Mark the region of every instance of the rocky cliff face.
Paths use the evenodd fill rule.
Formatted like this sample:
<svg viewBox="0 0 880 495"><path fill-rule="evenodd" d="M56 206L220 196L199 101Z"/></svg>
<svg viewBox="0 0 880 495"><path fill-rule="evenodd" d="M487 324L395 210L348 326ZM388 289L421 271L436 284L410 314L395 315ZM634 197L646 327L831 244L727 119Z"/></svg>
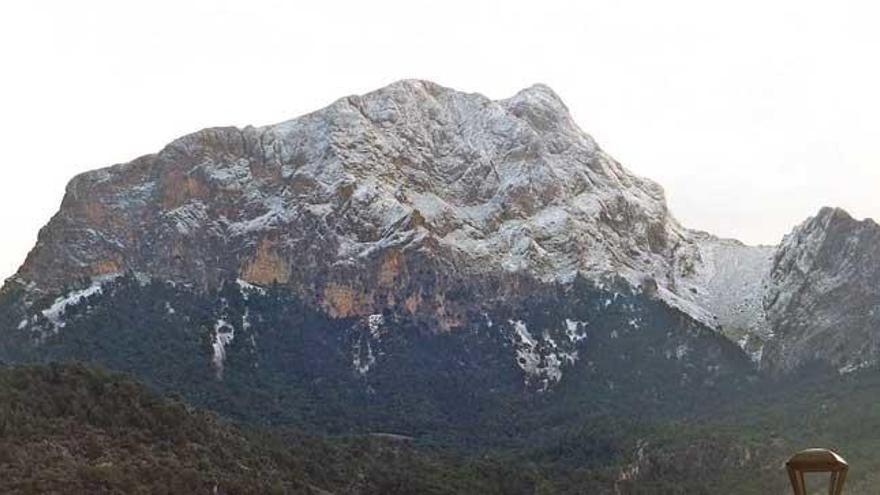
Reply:
<svg viewBox="0 0 880 495"><path fill-rule="evenodd" d="M433 316L444 329L458 325L463 308L449 304L449 293L456 285L487 285L479 291L483 301L516 295L520 290L507 280L511 274L524 274L544 282L571 280L577 272L593 277L622 276L638 286L646 277L657 281L659 296L709 322L710 316L675 293L672 260L693 240L669 215L661 187L626 171L575 125L562 101L546 86L535 85L506 100L492 101L480 95L461 93L425 81L401 81L370 94L345 98L318 112L270 127L208 129L177 140L156 155L79 176L70 183L60 211L44 230L14 282L53 294L85 278L131 272L208 289L235 278L258 285L284 284L334 316L368 315L389 307Z"/></svg>
<svg viewBox="0 0 880 495"><path fill-rule="evenodd" d="M817 215L804 222L785 238L775 255L765 302L768 320L775 335L768 346L763 366L775 371L788 371L802 364L817 361L831 365L844 373L875 364L880 350L880 240L880 227L872 220L857 221L841 209L823 208Z"/></svg>

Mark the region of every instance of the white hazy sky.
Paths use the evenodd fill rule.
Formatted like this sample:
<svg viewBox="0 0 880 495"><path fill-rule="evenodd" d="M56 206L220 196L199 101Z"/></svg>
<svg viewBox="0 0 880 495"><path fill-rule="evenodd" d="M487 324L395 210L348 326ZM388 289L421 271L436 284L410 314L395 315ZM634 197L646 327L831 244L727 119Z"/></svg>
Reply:
<svg viewBox="0 0 880 495"><path fill-rule="evenodd" d="M685 225L753 243L776 243L786 231L824 205L842 206L858 217L880 217L880 63L880 2L784 0L741 1L477 1L220 1L29 1L3 1L0 8L0 277L11 276L60 202L67 180L78 172L128 160L158 150L175 137L209 126L274 123L324 106L341 96L369 91L401 78L419 78L501 99L534 82L545 82L561 95L582 127L628 168L663 184L673 212Z"/></svg>

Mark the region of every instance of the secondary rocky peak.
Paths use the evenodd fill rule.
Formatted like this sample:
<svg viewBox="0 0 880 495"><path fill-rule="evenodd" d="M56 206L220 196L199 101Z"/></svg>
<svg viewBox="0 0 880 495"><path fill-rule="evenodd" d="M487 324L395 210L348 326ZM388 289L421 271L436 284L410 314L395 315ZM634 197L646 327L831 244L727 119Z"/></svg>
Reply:
<svg viewBox="0 0 880 495"><path fill-rule="evenodd" d="M851 221L855 219L844 209L839 207L823 206L814 217L810 217L808 221L812 220L823 221L833 221L837 220L846 221Z"/></svg>
<svg viewBox="0 0 880 495"><path fill-rule="evenodd" d="M880 227L871 219L859 221L840 208L824 208L785 237L776 253L765 300L768 316L776 334L765 363L765 367L785 371L814 358L829 363L844 371L856 369L876 362L880 339L877 329L880 325Z"/></svg>
<svg viewBox="0 0 880 495"><path fill-rule="evenodd" d="M825 206L821 208L815 215L808 218L799 225L797 225L781 244L787 244L791 242L800 242L813 235L821 235L825 236L836 229L847 230L851 230L856 224L861 223L856 220L845 210L841 208ZM872 222L869 218L866 222Z"/></svg>
<svg viewBox="0 0 880 495"><path fill-rule="evenodd" d="M856 220L842 208L823 207L816 215L807 219L784 238L776 254L774 273L778 276L787 276L793 271L804 274L819 270L828 270L833 264L855 257L859 258L870 253L880 231L880 227L872 219Z"/></svg>

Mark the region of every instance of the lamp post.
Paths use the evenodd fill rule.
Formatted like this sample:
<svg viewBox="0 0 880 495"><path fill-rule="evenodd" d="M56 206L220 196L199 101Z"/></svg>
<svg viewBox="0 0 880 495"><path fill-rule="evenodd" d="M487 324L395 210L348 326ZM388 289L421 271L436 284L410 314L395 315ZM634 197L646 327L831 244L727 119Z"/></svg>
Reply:
<svg viewBox="0 0 880 495"><path fill-rule="evenodd" d="M830 472L829 495L841 495L848 470L848 463L840 456L831 450L814 448L801 451L792 456L786 463L788 473L795 495L806 495L804 472Z"/></svg>

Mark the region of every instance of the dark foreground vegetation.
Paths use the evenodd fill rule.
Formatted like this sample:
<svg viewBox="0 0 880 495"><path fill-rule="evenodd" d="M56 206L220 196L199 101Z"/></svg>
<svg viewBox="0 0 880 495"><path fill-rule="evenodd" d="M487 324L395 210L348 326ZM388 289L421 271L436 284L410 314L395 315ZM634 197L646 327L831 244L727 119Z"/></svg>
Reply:
<svg viewBox="0 0 880 495"><path fill-rule="evenodd" d="M239 426L172 398L162 398L128 377L77 364L3 367L0 371L0 493L525 493L783 493L787 486L780 464L790 450L812 444L837 447L850 459L853 473L847 494L869 493L880 480L880 440L867 432L880 431L880 408L874 399L880 390L880 377L841 378L832 386L823 378L824 393L811 393L819 383L808 379L782 394L757 393L749 403L719 406L714 421L650 424L606 418L578 428L549 432L544 443L493 449L452 449L420 440L383 435L315 437L292 431ZM624 454L634 441L634 456Z"/></svg>
<svg viewBox="0 0 880 495"><path fill-rule="evenodd" d="M147 493L151 494L218 493L512 493L534 485L530 477L494 461L484 460L469 462L454 461L440 451L422 452L405 439L370 436L319 439L288 431L267 432L239 428L209 413L195 410L178 400L161 398L127 377L77 365L17 366L0 370L0 493Z"/></svg>

